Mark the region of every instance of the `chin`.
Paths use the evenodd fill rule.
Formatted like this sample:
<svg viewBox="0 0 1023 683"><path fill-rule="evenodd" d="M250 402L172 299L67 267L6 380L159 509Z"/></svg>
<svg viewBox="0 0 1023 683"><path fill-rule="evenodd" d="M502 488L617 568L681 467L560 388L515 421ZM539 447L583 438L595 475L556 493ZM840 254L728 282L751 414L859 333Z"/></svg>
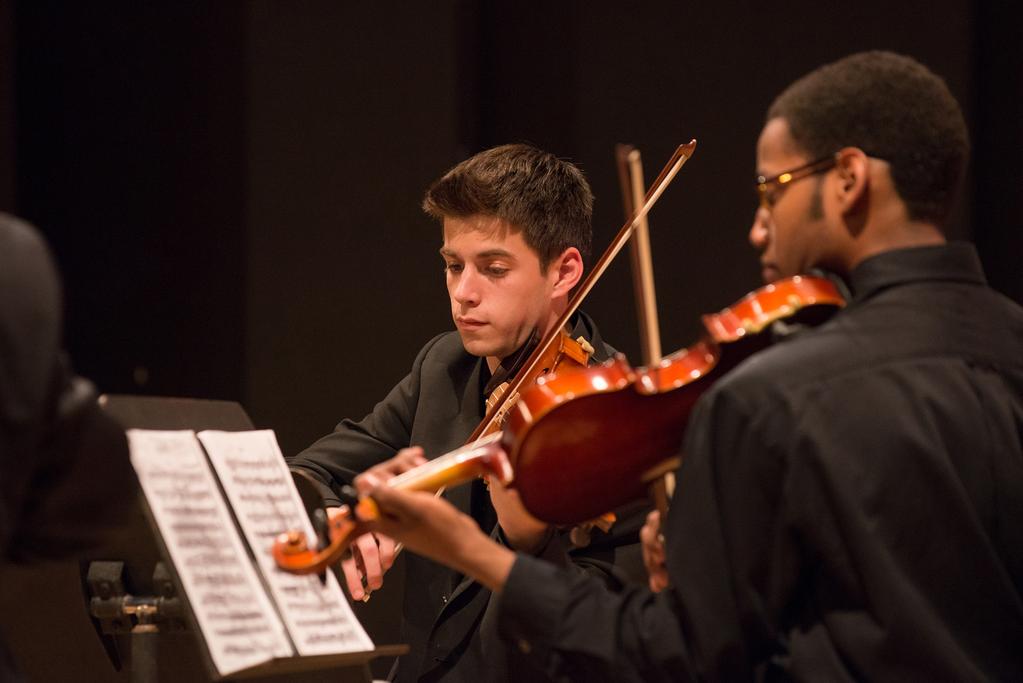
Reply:
<svg viewBox="0 0 1023 683"><path fill-rule="evenodd" d="M474 339L461 335L461 339L463 346L468 353L474 356L481 357L493 357L502 359L514 351L515 349L508 350L506 346L492 340Z"/></svg>
<svg viewBox="0 0 1023 683"><path fill-rule="evenodd" d="M480 357L494 355L492 351L493 344L488 343L484 340L468 338L463 333L461 336L462 345L469 354Z"/></svg>

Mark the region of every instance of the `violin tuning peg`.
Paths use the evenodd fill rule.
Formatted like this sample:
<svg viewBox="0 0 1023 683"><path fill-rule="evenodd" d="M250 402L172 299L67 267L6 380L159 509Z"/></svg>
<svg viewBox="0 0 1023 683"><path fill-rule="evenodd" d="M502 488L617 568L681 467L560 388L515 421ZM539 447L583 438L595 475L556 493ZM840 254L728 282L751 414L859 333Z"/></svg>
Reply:
<svg viewBox="0 0 1023 683"><path fill-rule="evenodd" d="M339 491L339 498L342 504L345 505L354 510L360 499L360 497L356 489L350 485L343 485Z"/></svg>

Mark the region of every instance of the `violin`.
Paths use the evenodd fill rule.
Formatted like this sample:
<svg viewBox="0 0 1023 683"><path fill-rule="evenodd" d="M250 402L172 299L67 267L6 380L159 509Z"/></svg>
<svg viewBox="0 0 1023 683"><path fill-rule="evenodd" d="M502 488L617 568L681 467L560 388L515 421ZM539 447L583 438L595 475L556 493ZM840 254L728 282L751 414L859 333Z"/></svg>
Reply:
<svg viewBox="0 0 1023 683"><path fill-rule="evenodd" d="M506 429L519 437L509 440L514 484L526 509L537 518L552 524L568 525L643 497L649 484L680 465L679 451L691 411L702 394L718 379L749 356L771 344L770 326L779 321L816 326L846 304L835 284L821 277L797 276L766 285L719 312L702 316L703 338L650 367L632 368L621 355L600 366L539 379L534 389L524 393L507 418Z"/></svg>
<svg viewBox="0 0 1023 683"><path fill-rule="evenodd" d="M762 287L724 310L703 316L704 335L698 342L667 357L653 367L632 368L621 355L601 365L565 371L539 378L535 384L522 390L519 400L506 411L502 429L469 445L392 478L387 485L406 490L429 491L488 475L517 490L527 511L542 521L565 526L580 523L645 495L649 482L678 466L677 454L694 404L713 382L748 356L770 344L769 326L781 320L809 325L820 322L846 303L834 283L821 277L797 276ZM338 558L350 541L363 532L362 524L380 516L373 498L352 496L341 514L328 521L329 546L319 551L310 548L303 532L289 531L278 536L271 551L276 562L284 570L295 573L318 573Z"/></svg>
<svg viewBox="0 0 1023 683"><path fill-rule="evenodd" d="M694 152L697 142L693 140L676 149L642 200L587 276L579 285L557 320L539 340L531 339L519 354L523 360L515 359L500 370L502 376L513 376L508 382L502 384L488 397L486 415L467 440L466 449L471 453L476 445L492 446L498 439L487 440L487 436L499 435L509 410L515 406L521 392L535 383L538 378L570 366L587 367L593 349L584 339L572 340L565 331L569 320L623 247L630 239L664 191ZM279 565L289 571L305 573L319 572L339 559L347 547L350 535L357 526L360 504L350 495L350 501L341 506L339 515L327 522L329 542L320 552L311 551L302 533L294 531L285 532L275 544L273 551ZM363 520L371 511L368 504L362 504ZM442 492L445 484L440 484L434 491ZM473 477L483 475L478 471Z"/></svg>

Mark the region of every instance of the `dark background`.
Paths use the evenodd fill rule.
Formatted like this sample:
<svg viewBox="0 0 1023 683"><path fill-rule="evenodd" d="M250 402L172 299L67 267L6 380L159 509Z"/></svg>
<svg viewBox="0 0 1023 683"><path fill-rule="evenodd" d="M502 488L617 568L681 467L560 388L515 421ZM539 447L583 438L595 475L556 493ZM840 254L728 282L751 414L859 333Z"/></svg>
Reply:
<svg viewBox="0 0 1023 683"><path fill-rule="evenodd" d="M946 78L970 121L976 153L961 209L951 233L976 240L994 285L1019 300L1023 294L1017 263L1020 254L1023 69L1019 28L996 3L861 2L826 8L823 3L646 3L630 9L613 2L515 2L345 3L341 2L51 3L35 0L4 4L0 182L0 207L34 221L50 239L63 271L67 295L67 340L78 369L107 391L241 400L258 424L276 429L286 454L298 450L346 416L361 416L405 373L421 343L450 326L438 255L440 231L418 208L424 188L447 168L482 148L513 141L530 141L582 166L597 193L595 251L603 248L623 222L612 153L615 142L630 142L642 149L649 181L676 145L695 137L700 148L650 217L665 351L691 343L699 313L717 309L759 284L755 257L745 240L754 204L750 188L755 142L767 104L787 83L820 63L866 48L888 48L916 56ZM639 347L626 258L621 259L586 304L614 343L635 358Z"/></svg>
<svg viewBox="0 0 1023 683"><path fill-rule="evenodd" d="M513 141L530 141L582 166L596 191L595 250L601 251L623 222L612 149L620 141L642 149L649 181L676 145L696 137L700 148L650 216L664 349L669 352L693 342L699 313L718 309L759 284L757 260L745 241L754 206L751 188L755 143L767 105L784 86L815 66L861 49L884 48L911 54L945 77L966 112L975 148L961 208L949 232L976 241L994 287L1023 301L1023 246L1023 28L1009 16L1011 3L959 1L740 3L496 2L304 2L86 3L25 0L0 3L0 207L38 224L54 248L66 283L67 345L79 370L106 391L240 400L258 426L275 428L285 453L297 452L345 416L362 416L405 374L422 342L451 326L439 259L440 231L418 208L425 187L452 165L481 149ZM627 258L621 258L586 304L612 342L636 359L638 343Z"/></svg>

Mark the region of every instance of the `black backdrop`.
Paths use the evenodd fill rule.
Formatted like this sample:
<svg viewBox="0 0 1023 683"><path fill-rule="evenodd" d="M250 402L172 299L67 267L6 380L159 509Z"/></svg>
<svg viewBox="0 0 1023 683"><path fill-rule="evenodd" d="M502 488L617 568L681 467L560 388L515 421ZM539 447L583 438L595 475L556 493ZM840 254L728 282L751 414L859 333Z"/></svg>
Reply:
<svg viewBox="0 0 1023 683"><path fill-rule="evenodd" d="M914 55L945 76L967 112L975 138L975 161L953 235L976 238L996 287L1023 299L1016 263L1020 254L1023 67L1019 27L994 3L877 1L826 9L819 3L649 3L627 10L619 3L340 3L334 2L96 3L9 2L3 6L3 124L0 205L40 224L56 250L66 280L69 344L79 369L108 391L230 398L243 401L258 424L276 428L286 452L296 451L346 415L362 415L404 373L420 343L449 326L438 258L439 231L417 208L424 187L449 166L481 148L510 141L530 141L581 164L595 188L597 248L606 244L622 222L611 150L620 140L640 146L651 178L675 144L697 137L699 151L651 216L664 346L668 351L690 343L699 313L718 308L757 284L756 260L744 241L753 206L750 185L755 140L768 102L785 84L821 62L864 48L888 48ZM638 348L627 268L623 259L587 303L616 344L634 356Z"/></svg>
<svg viewBox="0 0 1023 683"><path fill-rule="evenodd" d="M1009 3L971 2L727 3L500 2L361 3L317 2L67 3L26 0L0 3L0 206L38 224L54 246L66 283L68 345L79 370L106 391L240 400L258 425L276 429L285 452L296 452L346 416L361 416L405 373L422 342L450 326L439 258L440 231L417 208L424 188L447 168L481 148L512 141L531 141L581 165L597 193L595 247L605 246L622 221L612 152L615 142L632 142L643 151L650 178L675 146L695 136L700 148L650 217L665 350L691 343L700 312L717 309L758 284L756 259L745 241L754 203L750 186L754 145L769 100L790 81L818 64L861 49L884 48L910 53L943 75L963 105L974 136L975 156L952 234L977 241L994 286L1023 301L1020 261L1023 220L1023 28L1009 19ZM626 259L621 259L587 304L612 341L635 358L638 346Z"/></svg>

